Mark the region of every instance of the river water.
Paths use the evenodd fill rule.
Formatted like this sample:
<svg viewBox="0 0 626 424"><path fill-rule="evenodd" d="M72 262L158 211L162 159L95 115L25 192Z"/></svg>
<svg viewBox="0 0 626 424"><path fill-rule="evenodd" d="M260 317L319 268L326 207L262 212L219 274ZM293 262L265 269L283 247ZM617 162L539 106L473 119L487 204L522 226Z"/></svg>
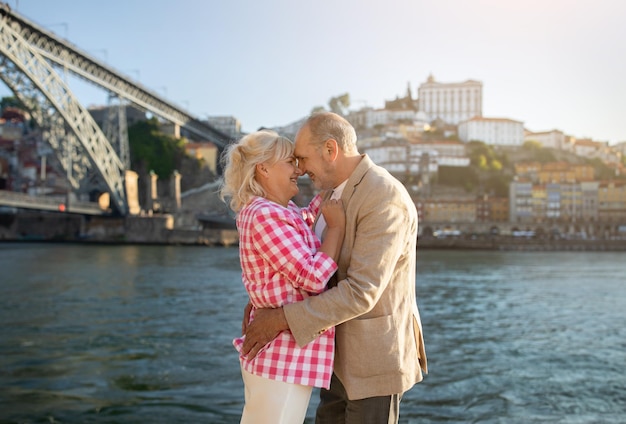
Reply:
<svg viewBox="0 0 626 424"><path fill-rule="evenodd" d="M237 248L166 246L122 246L0 243L0 423L237 423L242 406L243 390L237 356L230 340L239 333L246 296L240 280ZM626 423L626 264L624 253L596 252L553 253L419 250L418 254L417 287L431 371L424 381L405 394L401 408L401 423ZM312 423L318 394L314 392L306 423Z"/></svg>

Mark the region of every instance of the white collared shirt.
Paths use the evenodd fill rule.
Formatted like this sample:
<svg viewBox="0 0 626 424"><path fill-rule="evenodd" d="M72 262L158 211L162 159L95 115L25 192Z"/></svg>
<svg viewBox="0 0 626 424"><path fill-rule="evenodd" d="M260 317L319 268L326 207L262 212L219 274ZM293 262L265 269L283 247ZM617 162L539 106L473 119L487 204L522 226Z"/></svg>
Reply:
<svg viewBox="0 0 626 424"><path fill-rule="evenodd" d="M320 213L320 215L316 223L314 231L317 237L322 241L322 236L324 231L326 227L326 223L323 214ZM347 184L347 179L334 189L329 199L340 199L345 188Z"/></svg>

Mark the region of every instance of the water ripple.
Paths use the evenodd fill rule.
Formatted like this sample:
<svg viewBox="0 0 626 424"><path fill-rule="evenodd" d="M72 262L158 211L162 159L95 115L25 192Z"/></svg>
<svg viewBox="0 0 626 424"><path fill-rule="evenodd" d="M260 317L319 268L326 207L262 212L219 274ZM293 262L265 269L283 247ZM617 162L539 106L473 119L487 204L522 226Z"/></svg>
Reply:
<svg viewBox="0 0 626 424"><path fill-rule="evenodd" d="M0 423L166 423L177 422L238 423L243 401L243 390L237 357L230 340L238 334L246 296L241 284L237 249L170 246L123 246L13 245L0 243L0 266L3 276L0 293ZM418 252L417 286L418 300L424 326L430 372L420 384L403 396L401 423L622 423L626 404L626 382L622 368L626 360L626 326L622 325L626 285L622 284L626 266L619 254L569 252L565 253L422 251ZM315 391L306 422L312 423L317 400Z"/></svg>

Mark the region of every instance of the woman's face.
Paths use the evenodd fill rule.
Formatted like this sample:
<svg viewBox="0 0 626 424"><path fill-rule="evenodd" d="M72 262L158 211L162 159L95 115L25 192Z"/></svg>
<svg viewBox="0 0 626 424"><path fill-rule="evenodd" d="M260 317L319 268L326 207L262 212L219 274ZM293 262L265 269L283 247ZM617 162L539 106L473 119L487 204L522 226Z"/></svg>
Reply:
<svg viewBox="0 0 626 424"><path fill-rule="evenodd" d="M299 191L297 180L302 174L297 165L296 159L293 156L285 159L282 159L271 165L262 165L258 181L264 189L266 193L266 198L287 207L289 200L295 196Z"/></svg>

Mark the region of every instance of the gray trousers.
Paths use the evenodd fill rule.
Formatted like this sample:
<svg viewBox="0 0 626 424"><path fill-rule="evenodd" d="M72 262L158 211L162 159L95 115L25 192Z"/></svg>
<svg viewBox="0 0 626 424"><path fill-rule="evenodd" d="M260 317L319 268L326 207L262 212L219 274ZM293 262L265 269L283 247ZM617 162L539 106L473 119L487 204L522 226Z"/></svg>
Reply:
<svg viewBox="0 0 626 424"><path fill-rule="evenodd" d="M316 413L316 424L397 424L399 417L399 408L402 394L395 394L387 396L374 397L357 400L349 400L344 387L340 380L333 373L329 390L323 389L320 390L320 401Z"/></svg>

